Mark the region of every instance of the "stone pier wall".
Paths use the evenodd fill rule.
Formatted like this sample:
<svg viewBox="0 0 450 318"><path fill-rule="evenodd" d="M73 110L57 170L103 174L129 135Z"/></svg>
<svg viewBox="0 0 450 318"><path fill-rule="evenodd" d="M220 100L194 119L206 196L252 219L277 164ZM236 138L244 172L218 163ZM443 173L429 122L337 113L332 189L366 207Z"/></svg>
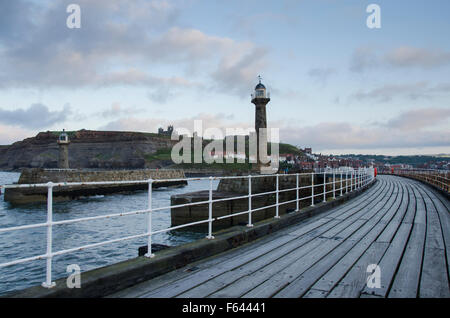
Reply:
<svg viewBox="0 0 450 318"><path fill-rule="evenodd" d="M116 181L130 181L154 179L153 187L183 186L188 183L185 181L157 181L164 179L181 179L185 178L183 170L153 170L149 169L135 170L122 170L100 171L78 170L55 170L33 169L24 169L19 179L19 184L38 184L51 182L56 183ZM136 184L132 184L122 183L124 184L102 185L84 185L53 187L53 196L55 201L71 200L81 196L102 195L148 189L148 183ZM34 187L32 188L6 189L5 193L4 200L16 204L46 202L47 198L47 187Z"/></svg>
<svg viewBox="0 0 450 318"><path fill-rule="evenodd" d="M183 170L146 169L136 170L103 170L98 171L84 170L74 170L30 169L24 169L21 174L18 183L21 184L28 184L54 182L88 182L111 181L121 181L142 180L155 179L153 180L164 179L186 178Z"/></svg>

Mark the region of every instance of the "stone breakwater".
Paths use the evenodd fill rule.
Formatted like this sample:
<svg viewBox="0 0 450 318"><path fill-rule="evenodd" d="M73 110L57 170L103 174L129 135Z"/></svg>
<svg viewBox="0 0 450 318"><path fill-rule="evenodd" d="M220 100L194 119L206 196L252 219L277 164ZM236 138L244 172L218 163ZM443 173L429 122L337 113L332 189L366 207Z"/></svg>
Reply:
<svg viewBox="0 0 450 318"><path fill-rule="evenodd" d="M131 181L154 179L153 188L175 186L182 186L187 185L187 181L157 181L168 179L181 179L186 177L183 170L146 169L138 170L114 170L100 171L78 170L61 170L39 169L23 169L19 179L18 184L38 184L51 182L55 183L90 182L115 181ZM98 195L102 195L120 192L125 192L148 189L148 183L137 184L133 184L121 183L123 184L103 185L87 185L65 186L57 186L53 188L53 196L55 201L70 200L81 196ZM47 198L47 187L33 187L31 188L6 189L4 200L16 204L46 202Z"/></svg>
<svg viewBox="0 0 450 318"><path fill-rule="evenodd" d="M248 195L248 178L241 179L222 179L219 184L217 191L213 191L213 200L229 198L230 200L213 203L213 218L224 216L246 211L249 209L248 198L230 199L235 197ZM270 218L276 215L276 208L271 205L276 205L276 194L263 194L261 193L271 192L276 190L276 176L268 176L266 177L256 177L252 178L252 194L260 194L262 195L252 197L252 209L262 208L252 213L252 223ZM171 209L171 220L172 226L175 226L208 219L209 209L209 205L207 203L197 205ZM279 190L295 189L290 191L284 191L279 193L279 203L296 200L296 176L287 176L279 175ZM176 195L171 196L171 205L177 205L198 202L203 202L209 200L209 191L194 192ZM214 229L221 229L230 227L236 225L243 225L248 223L248 213L213 221ZM323 176L319 175L314 177L314 184L318 184L314 187L315 200L317 203L323 201L323 180ZM299 207L300 209L311 205L311 188L299 189L299 198L308 198L299 201ZM279 215L295 211L296 207L296 201L279 206ZM299 176L299 187L311 186L311 175ZM205 223L189 227L189 229L206 230L209 223ZM332 190L332 185L326 185L327 192ZM332 191L326 194L327 199L333 196ZM332 177L327 177L327 182L332 182Z"/></svg>

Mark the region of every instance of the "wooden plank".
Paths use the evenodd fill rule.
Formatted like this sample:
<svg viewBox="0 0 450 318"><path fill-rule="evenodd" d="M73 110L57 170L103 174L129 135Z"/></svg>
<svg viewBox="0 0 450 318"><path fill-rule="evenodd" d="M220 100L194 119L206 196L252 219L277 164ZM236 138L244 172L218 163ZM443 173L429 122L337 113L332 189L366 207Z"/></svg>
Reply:
<svg viewBox="0 0 450 318"><path fill-rule="evenodd" d="M333 219L327 218L320 218L320 219L312 223L308 224L296 229L293 229L286 234L296 236L301 236L331 221Z"/></svg>
<svg viewBox="0 0 450 318"><path fill-rule="evenodd" d="M436 208L429 195L425 199L427 218L427 226L424 257L422 271L420 286L419 297L428 297L450 298L450 287L449 282L448 267L446 263L446 253L444 241L442 233L441 225ZM423 188L427 194L430 190L424 187Z"/></svg>
<svg viewBox="0 0 450 318"><path fill-rule="evenodd" d="M111 295L108 297L137 297L156 289L192 275L205 269L209 269L218 265L228 264L228 262L233 262L235 258L242 259L242 255L257 254L254 250L260 246L263 248L260 252L264 252L269 253L271 250L276 249L293 240L293 238L285 235L281 235L275 233L270 236L264 237L253 242L236 248L230 251L227 251L200 261L195 262L181 268L162 275Z"/></svg>
<svg viewBox="0 0 450 318"><path fill-rule="evenodd" d="M425 192L421 191L421 189L414 185L413 190L417 200L416 203L417 205L416 210L416 214L414 220L414 224L419 224L426 225L427 221L427 216L425 204L425 199L428 199Z"/></svg>
<svg viewBox="0 0 450 318"><path fill-rule="evenodd" d="M315 289L311 289L302 297L307 298L326 298L328 292L320 290Z"/></svg>
<svg viewBox="0 0 450 318"><path fill-rule="evenodd" d="M403 218L403 214L399 213L398 212L399 208L402 212L402 210L406 211L408 201L403 199L405 199L405 194L407 190L406 185L397 181L396 181L399 188L399 190L397 194L397 202L396 202L398 205L397 210L391 212L391 214L385 215L381 220L381 222L388 223L397 220L400 222ZM394 217L391 216L394 215Z"/></svg>
<svg viewBox="0 0 450 318"><path fill-rule="evenodd" d="M273 268L279 268L282 264L293 260L299 257L301 257L309 251L318 247L322 243L317 240L312 240L309 242L301 246L301 248L293 248L277 252L262 258L257 259L244 265L222 274L214 278L179 295L179 297L205 297L226 286L238 280L244 276L253 274L254 272L258 272L260 280L265 275L271 275L270 270ZM221 295L217 295L214 297L222 297Z"/></svg>
<svg viewBox="0 0 450 318"><path fill-rule="evenodd" d="M359 297L362 291L366 286L366 280L368 276L367 267L371 264L375 264L379 266L381 271L381 288L376 288L375 290L371 290L370 294L377 295L385 289L388 289L393 276L400 260L408 238L411 228L411 224L402 223L392 242L383 256L378 254L370 255L364 254L354 267L346 275L338 285L333 289L329 295L329 297L338 297L342 295L346 297ZM381 261L379 257L382 256Z"/></svg>
<svg viewBox="0 0 450 318"><path fill-rule="evenodd" d="M430 191L426 193L431 197L439 216L446 252L447 268L447 272L450 277L450 218L449 209L444 204L450 205L450 203L447 199L443 197L438 193L434 191Z"/></svg>
<svg viewBox="0 0 450 318"><path fill-rule="evenodd" d="M409 237L412 227L412 223L401 223L400 227L393 240L386 252L383 256L381 260L378 264L380 268L381 272L381 287L373 289L365 289L364 292L368 294L376 295L384 297L388 292L390 287L396 271L399 265Z"/></svg>
<svg viewBox="0 0 450 318"><path fill-rule="evenodd" d="M426 247L425 250L420 286L419 297L424 298L450 298L449 278L447 273L444 255L444 250L435 248Z"/></svg>
<svg viewBox="0 0 450 318"><path fill-rule="evenodd" d="M412 189L410 185L408 188L408 193L409 199L408 208L404 217L402 221L402 223L405 223L412 224L414 220L416 210L415 207L416 202L413 190Z"/></svg>
<svg viewBox="0 0 450 318"><path fill-rule="evenodd" d="M405 253L401 261L398 271L395 275L393 283L388 295L385 294L386 290L382 293L378 293L379 296L393 298L416 298L418 294L418 290L420 278L423 251L425 235L425 225L421 224L414 224L412 232L406 248ZM366 286L366 290L362 291L365 293L370 293Z"/></svg>
<svg viewBox="0 0 450 318"><path fill-rule="evenodd" d="M226 273L213 279L211 281L196 287L186 292L179 295L181 297L204 297L213 290L228 285L233 287L223 289L212 295L215 297L238 297L242 291L246 291L251 286L256 286L258 281L262 280L264 276L261 274L261 270L259 270L257 280L253 276L240 283L241 289L237 288L229 282L237 281L241 276L247 275L252 270L256 271L255 266L256 262L251 268L244 266L238 270L236 270L232 273ZM349 218L344 225L338 224L330 230L333 234L337 233L336 229L337 227L341 231L345 230L353 232L352 227L358 227L360 222L356 222L349 217ZM277 261L285 263L289 261L289 256L288 258ZM270 268L266 269L267 275L271 276ZM251 278L251 282L246 282ZM280 268L277 264L277 270ZM326 233L321 236L327 235Z"/></svg>
<svg viewBox="0 0 450 318"><path fill-rule="evenodd" d="M388 225L381 235L377 238L377 242L385 242L390 243L393 239L400 226L400 225L405 217L409 207L411 206L409 192L412 189L408 186L406 186L403 193L402 200L401 204L398 211L394 217L388 224Z"/></svg>
<svg viewBox="0 0 450 318"><path fill-rule="evenodd" d="M348 238L348 240L334 250L322 260L307 270L298 278L292 282L285 288L278 293L277 296L282 297L300 297L323 275L334 265L347 254L350 249L357 248L361 249L359 255L361 255L383 230L386 226L386 223L379 223L386 214L391 214L390 211L396 211L399 204L395 204L399 193L394 190L393 195L389 201L387 206L383 207L378 213L370 218L368 222L361 227L358 231ZM359 245L355 247L356 243Z"/></svg>
<svg viewBox="0 0 450 318"><path fill-rule="evenodd" d="M265 265L259 264L258 268L245 268L240 271L241 272L235 271L229 275L235 275L231 279L227 280L228 277L221 277L222 287L220 290L218 289L213 292L209 291L208 295L211 297L239 297L249 290L257 286L263 282L273 277L277 273L300 259L310 258L310 254L320 249L326 240L317 238L308 245L298 249L271 263ZM198 288L196 291L192 290L182 296L191 297L203 297ZM335 244L339 244L336 241Z"/></svg>
<svg viewBox="0 0 450 318"><path fill-rule="evenodd" d="M342 213L346 212L350 209L358 208L358 210L361 209L361 203L363 202L369 204L379 192L375 190L373 194L368 192L354 200L351 200L344 204L338 207L318 216L304 222L303 221L303 225L298 228L294 228L287 232L288 234L296 236L300 236L305 234L314 229L328 222L332 219L334 219L341 215ZM372 187L370 190L374 190ZM380 191L382 189L377 189Z"/></svg>
<svg viewBox="0 0 450 318"><path fill-rule="evenodd" d="M352 206L343 207L343 206L331 210L325 214L320 215L315 219L309 222L305 222L304 225L298 228L294 228L287 233L295 236L300 236L305 234L314 229L328 222L333 219L337 219L341 214L348 211L348 209L352 209L357 208L360 204L360 202L357 203L355 208L354 205L351 199ZM368 195L368 198L361 198L362 202L369 202L372 197Z"/></svg>
<svg viewBox="0 0 450 318"><path fill-rule="evenodd" d="M430 197L426 196L424 201L426 206L427 223L427 227L426 244L427 248L445 249L445 248L440 221L436 210L434 205L431 200Z"/></svg>
<svg viewBox="0 0 450 318"><path fill-rule="evenodd" d="M306 260L301 259L294 262L280 271L279 269L284 267L274 263L270 266L276 271L273 273L267 270L266 275L262 275L260 271L232 284L212 295L216 297L239 297L243 295L245 297L268 297L283 285L289 282L289 280L301 274L302 270L306 269L317 260L332 251L337 251L333 248L339 245L336 239L335 235L339 235L339 240L346 239L365 224L368 221L359 219L353 220L351 219L347 222L343 222L329 231L328 234L321 235L321 238L332 238L329 240L325 240L323 244L319 245L319 248L314 249L305 256ZM353 245L357 242L349 242L344 245ZM352 246L348 246L343 249L347 250ZM253 290L249 293L244 295L248 291ZM366 231L370 230L369 226ZM339 231L335 230L339 227Z"/></svg>
<svg viewBox="0 0 450 318"><path fill-rule="evenodd" d="M357 261L363 262L364 260L363 253L367 253L366 258L371 256L378 261L376 255L382 256L389 244L384 242L375 242L372 244L371 238L360 241L362 242L353 248L335 265L310 288L329 292L341 279L346 273L350 271L351 267L356 265ZM403 214L407 207L407 201L406 204L402 200L401 210L398 210L394 217L399 213ZM398 195L403 195L405 188L402 183L402 186ZM383 217L380 222L390 221L393 219L387 219ZM386 226L382 232L386 231ZM360 260L361 256L363 260Z"/></svg>
<svg viewBox="0 0 450 318"><path fill-rule="evenodd" d="M345 240L342 244L335 248L327 255L322 252L322 255L326 255L325 260L311 266L310 268L304 267L308 269L301 275L302 263L291 265L292 271L284 270L248 293L243 297L268 297L273 295L275 297L297 297L301 295L298 291L297 285L293 282L303 283L305 278L310 284L314 283L313 278L315 274L319 278L322 272L324 272L334 264L355 245L359 243L359 239L351 239L357 232L359 237L363 237L368 232L372 230L381 230L374 226L378 221L387 211L380 206L378 213L380 214L378 217L374 216L369 221L362 219L357 219L352 225L348 227L338 236L342 236ZM315 257L308 256L308 266L313 263ZM375 235L369 238L370 244L376 237L379 233L375 233ZM277 293L278 288L283 288L283 285L288 286ZM289 287L294 286L292 290Z"/></svg>
<svg viewBox="0 0 450 318"><path fill-rule="evenodd" d="M395 275L393 283L388 295L384 293L379 293L378 295L383 297L398 298L416 298L418 295L418 291L424 246L426 230L426 214L424 198L421 193L417 191L417 188L413 187L414 193L416 197L416 212L414 220L412 232L408 242L398 270ZM369 293L367 286L363 293Z"/></svg>
<svg viewBox="0 0 450 318"><path fill-rule="evenodd" d="M285 287L277 292L273 297L282 298L287 298L300 297L307 292L310 287L324 274L334 265L339 261L339 256L346 255L344 254L358 243L355 241L346 241L335 249L321 261L314 265L304 272L297 278L291 282ZM259 289L255 289L253 292L248 295L255 295L255 297L259 297L255 292ZM264 288L260 287L259 290L264 292Z"/></svg>
<svg viewBox="0 0 450 318"><path fill-rule="evenodd" d="M354 214L354 213L359 212L364 209L368 206L378 202L388 194L390 193L390 189L392 186L392 184L388 183L383 186L383 187L377 194L377 195L370 200L366 200L366 204L362 204L354 208L348 209L349 210L334 218L343 220L349 217Z"/></svg>
<svg viewBox="0 0 450 318"><path fill-rule="evenodd" d="M351 297L355 298L360 296L360 291L364 288L366 281L368 275L366 271L369 264L377 264L388 247L389 243L379 242L373 242L370 246L358 260L355 264L350 264L353 266L345 273L346 267L341 267L339 263L316 283L312 288L323 290L328 292L327 297L331 298L344 297L346 298Z"/></svg>
<svg viewBox="0 0 450 318"><path fill-rule="evenodd" d="M250 262L258 262L262 260L275 259L280 257L288 251L297 248L307 243L322 233L332 227L339 221L334 220L321 227L301 237L292 239L292 236L285 235L290 238L290 241L284 245L273 249L268 249L264 246L254 249L249 253L237 256L212 268L208 268L202 271L197 272L188 277L157 289L151 292L143 294L142 297L174 297L181 294L218 276L228 271L232 270Z"/></svg>
<svg viewBox="0 0 450 318"><path fill-rule="evenodd" d="M245 295L245 297L271 297L291 282L324 256L329 253L341 243L333 240L328 240L319 248L311 251L307 256L297 260L280 271L276 272L270 277L256 288L246 288L250 292ZM350 242L345 244L351 244ZM256 287L254 285L250 287Z"/></svg>

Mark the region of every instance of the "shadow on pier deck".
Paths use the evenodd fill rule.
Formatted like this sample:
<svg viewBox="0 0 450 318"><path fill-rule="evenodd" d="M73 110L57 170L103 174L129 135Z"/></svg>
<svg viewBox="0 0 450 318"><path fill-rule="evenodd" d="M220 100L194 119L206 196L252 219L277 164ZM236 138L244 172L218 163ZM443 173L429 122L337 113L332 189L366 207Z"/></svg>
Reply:
<svg viewBox="0 0 450 318"><path fill-rule="evenodd" d="M379 176L377 184L356 198L326 212L245 245L206 259L188 265L116 293L109 297L446 297L450 297L449 276L450 229L449 200L431 188L417 181L394 176ZM368 267L371 263L378 265L380 270L380 286L373 288L367 287Z"/></svg>

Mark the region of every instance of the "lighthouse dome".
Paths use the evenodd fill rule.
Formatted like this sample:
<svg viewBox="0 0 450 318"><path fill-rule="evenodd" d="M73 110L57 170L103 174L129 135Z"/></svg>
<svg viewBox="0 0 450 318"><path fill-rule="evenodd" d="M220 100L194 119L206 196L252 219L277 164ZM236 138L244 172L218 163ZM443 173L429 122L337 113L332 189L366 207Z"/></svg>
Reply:
<svg viewBox="0 0 450 318"><path fill-rule="evenodd" d="M262 83L258 83L255 88L255 90L262 89L266 89L266 88Z"/></svg>

